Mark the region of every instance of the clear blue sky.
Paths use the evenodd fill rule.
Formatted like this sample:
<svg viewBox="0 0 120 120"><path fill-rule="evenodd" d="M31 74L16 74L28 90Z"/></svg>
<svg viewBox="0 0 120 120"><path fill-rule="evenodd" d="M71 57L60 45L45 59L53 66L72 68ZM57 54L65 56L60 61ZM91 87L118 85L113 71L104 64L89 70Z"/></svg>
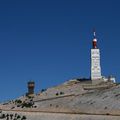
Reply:
<svg viewBox="0 0 120 120"><path fill-rule="evenodd" d="M0 101L15 98L23 94L27 91L26 85L29 80L33 79L36 83L36 92L43 88L46 88L57 85L63 82L72 78L81 77L90 77L90 52L92 37L93 37L92 32L93 27L95 27L97 32L98 44L101 51L101 58L102 74L106 76L111 74L115 76L120 83L120 54L119 56L120 46L120 0L1 0L0 3L0 82L1 80L0 89Z"/></svg>

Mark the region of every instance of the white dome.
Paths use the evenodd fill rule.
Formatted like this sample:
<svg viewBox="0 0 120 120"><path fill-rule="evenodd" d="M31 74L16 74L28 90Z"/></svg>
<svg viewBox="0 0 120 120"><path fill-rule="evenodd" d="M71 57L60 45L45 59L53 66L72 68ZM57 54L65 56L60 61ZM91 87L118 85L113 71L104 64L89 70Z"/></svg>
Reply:
<svg viewBox="0 0 120 120"><path fill-rule="evenodd" d="M95 38L92 40L97 42L97 39Z"/></svg>

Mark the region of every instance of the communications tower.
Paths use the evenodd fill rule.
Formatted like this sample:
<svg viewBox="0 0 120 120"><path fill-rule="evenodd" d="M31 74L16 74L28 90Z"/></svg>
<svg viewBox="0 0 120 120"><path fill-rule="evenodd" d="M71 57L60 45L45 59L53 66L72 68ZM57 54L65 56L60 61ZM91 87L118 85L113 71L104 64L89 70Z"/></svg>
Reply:
<svg viewBox="0 0 120 120"><path fill-rule="evenodd" d="M100 59L100 51L97 45L97 42L96 33L94 30L93 35L92 45L91 54L91 80L97 80L102 78L101 73Z"/></svg>

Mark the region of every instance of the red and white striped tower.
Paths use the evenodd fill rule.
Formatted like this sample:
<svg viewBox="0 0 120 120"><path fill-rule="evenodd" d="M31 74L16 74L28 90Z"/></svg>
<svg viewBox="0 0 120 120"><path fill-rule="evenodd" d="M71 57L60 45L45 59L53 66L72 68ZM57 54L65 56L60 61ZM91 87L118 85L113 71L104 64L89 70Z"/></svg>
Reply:
<svg viewBox="0 0 120 120"><path fill-rule="evenodd" d="M95 30L93 33L94 37L92 42L93 44L93 49L97 49L97 42Z"/></svg>

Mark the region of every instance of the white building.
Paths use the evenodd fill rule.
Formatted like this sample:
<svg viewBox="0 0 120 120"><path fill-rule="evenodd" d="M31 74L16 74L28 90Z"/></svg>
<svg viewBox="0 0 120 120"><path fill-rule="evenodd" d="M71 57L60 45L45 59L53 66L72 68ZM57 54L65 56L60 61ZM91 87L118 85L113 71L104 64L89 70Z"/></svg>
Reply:
<svg viewBox="0 0 120 120"><path fill-rule="evenodd" d="M97 46L97 41L96 34L94 31L94 37L92 42L93 46L92 44L91 55L91 80L95 82L102 81L107 82L108 81L112 81L110 82L116 83L115 77L109 76L110 77L105 77L101 75L101 71L100 60L100 51Z"/></svg>

